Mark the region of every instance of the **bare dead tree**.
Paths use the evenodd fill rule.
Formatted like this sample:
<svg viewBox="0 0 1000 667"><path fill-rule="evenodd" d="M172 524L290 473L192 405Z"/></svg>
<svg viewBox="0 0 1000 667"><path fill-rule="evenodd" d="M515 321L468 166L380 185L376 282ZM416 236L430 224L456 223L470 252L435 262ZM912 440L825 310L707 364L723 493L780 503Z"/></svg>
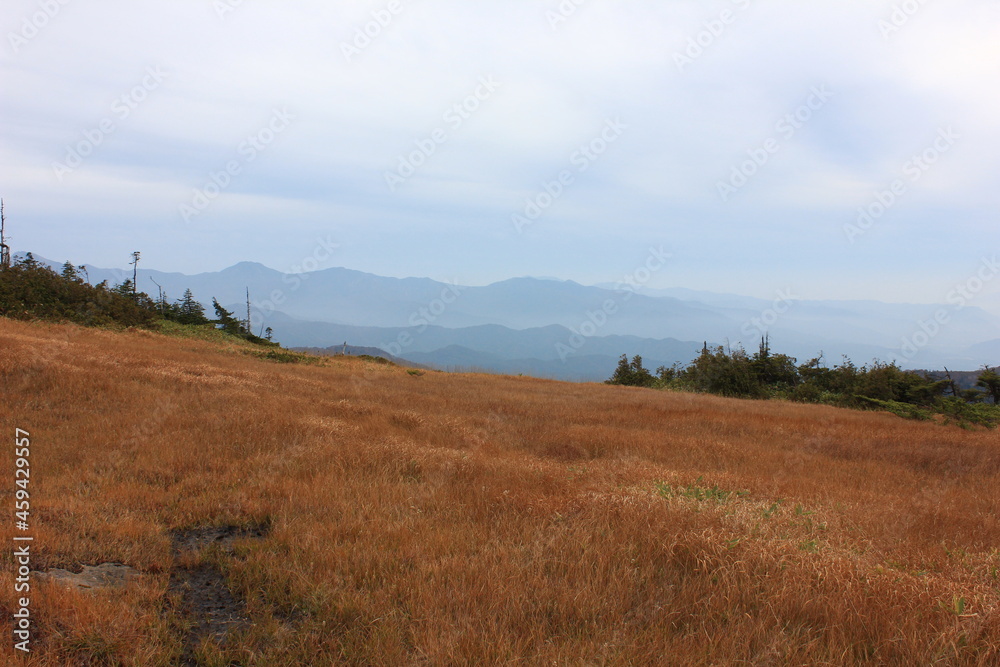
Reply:
<svg viewBox="0 0 1000 667"><path fill-rule="evenodd" d="M950 372L948 368L944 367L946 377L948 381L951 390L954 397L959 397L958 389L956 383L952 377Z"/></svg>
<svg viewBox="0 0 1000 667"><path fill-rule="evenodd" d="M246 329L247 333L252 335L251 320L251 302L250 298L249 287L247 287L246 296L247 317L246 318Z"/></svg>
<svg viewBox="0 0 1000 667"><path fill-rule="evenodd" d="M10 254L10 247L6 244L4 202L0 198L0 270L9 268L11 259Z"/></svg>
<svg viewBox="0 0 1000 667"><path fill-rule="evenodd" d="M161 313L161 317L165 316L165 295L162 287L151 276L150 279L158 288L159 292L158 304L159 303Z"/></svg>
<svg viewBox="0 0 1000 667"><path fill-rule="evenodd" d="M130 262L133 266L133 279L132 284L133 292L133 296L136 296L137 292L137 267L141 257L141 253L138 251L134 251L132 254L132 262Z"/></svg>

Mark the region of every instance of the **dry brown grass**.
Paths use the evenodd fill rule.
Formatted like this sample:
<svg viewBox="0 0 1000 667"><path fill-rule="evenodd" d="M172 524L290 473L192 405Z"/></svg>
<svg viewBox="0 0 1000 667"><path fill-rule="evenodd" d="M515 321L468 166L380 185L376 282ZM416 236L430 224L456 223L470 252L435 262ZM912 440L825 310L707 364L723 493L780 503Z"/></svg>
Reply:
<svg viewBox="0 0 1000 667"><path fill-rule="evenodd" d="M397 368L340 358L317 366L288 366L256 360L211 344L144 333L119 333L0 320L0 432L11 445L15 426L32 431L33 505L38 569L117 561L148 574L128 591L87 594L36 583L32 594L37 650L23 665L175 665L183 640L178 619L163 610L172 557L169 530L182 527L270 522L271 534L214 558L247 602L256 626L226 651L207 651L216 664L498 665L515 664L647 665L1000 664L1000 522L1000 440L997 435L838 409L501 377L429 373L416 378ZM12 561L7 548L0 577L0 606L8 618L14 604ZM13 455L3 455L3 506L12 507ZM715 488L735 493L722 502L698 494ZM13 518L0 526L0 538L10 544ZM0 655L13 661L10 641L3 641Z"/></svg>

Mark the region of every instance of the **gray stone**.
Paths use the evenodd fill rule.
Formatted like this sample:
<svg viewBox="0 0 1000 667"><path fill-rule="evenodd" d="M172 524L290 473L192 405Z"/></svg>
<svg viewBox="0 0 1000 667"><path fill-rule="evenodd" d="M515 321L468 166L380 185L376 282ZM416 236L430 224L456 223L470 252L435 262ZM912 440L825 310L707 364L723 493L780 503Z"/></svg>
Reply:
<svg viewBox="0 0 1000 667"><path fill-rule="evenodd" d="M119 589L124 587L132 580L140 576L140 572L130 567L115 563L105 563L97 566L82 566L82 572L78 574L60 569L53 569L46 572L36 572L32 574L40 581L53 581L63 585L81 590Z"/></svg>

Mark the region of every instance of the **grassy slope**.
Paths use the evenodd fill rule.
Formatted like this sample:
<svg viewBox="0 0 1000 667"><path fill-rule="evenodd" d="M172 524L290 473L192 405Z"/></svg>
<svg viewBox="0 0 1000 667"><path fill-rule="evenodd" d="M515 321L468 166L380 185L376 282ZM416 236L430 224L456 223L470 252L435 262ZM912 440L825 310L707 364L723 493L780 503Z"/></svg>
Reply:
<svg viewBox="0 0 1000 667"><path fill-rule="evenodd" d="M85 594L40 585L32 592L39 651L22 664L170 664L181 648L175 620L160 613L172 558L168 533L174 527L270 521L273 533L220 563L247 599L258 627L230 650L244 664L768 664L997 664L999 657L1000 442L998 435L831 408L488 376L407 373L402 369L345 358L308 366L269 363L203 341L143 332L122 333L0 320L0 431L11 442L15 426L32 431L36 569L122 561L149 575L128 591ZM13 609L12 559L5 549L0 577L0 606ZM3 456L5 505L11 505L13 454ZM706 489L747 492L719 503ZM9 543L12 519L0 524L0 538ZM10 642L2 642L0 658L9 659Z"/></svg>

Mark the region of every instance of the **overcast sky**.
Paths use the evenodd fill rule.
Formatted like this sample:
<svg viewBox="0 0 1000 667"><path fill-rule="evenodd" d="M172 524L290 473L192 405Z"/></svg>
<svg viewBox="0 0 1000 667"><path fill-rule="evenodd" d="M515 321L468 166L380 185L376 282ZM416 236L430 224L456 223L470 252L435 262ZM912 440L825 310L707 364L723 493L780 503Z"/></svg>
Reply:
<svg viewBox="0 0 1000 667"><path fill-rule="evenodd" d="M475 285L525 275L563 278L589 284L618 280L644 264L654 247L673 257L648 283L768 297L789 288L800 298L872 298L890 301L939 302L997 252L1000 158L1000 3L990 0L884 2L872 0L571 1L313 0L6 0L3 12L0 185L15 250L104 267L124 267L133 249L143 251L143 267L190 273L217 270L246 259L288 272L302 265L341 266L391 276L423 276ZM998 298L1000 279L985 282L982 305Z"/></svg>

